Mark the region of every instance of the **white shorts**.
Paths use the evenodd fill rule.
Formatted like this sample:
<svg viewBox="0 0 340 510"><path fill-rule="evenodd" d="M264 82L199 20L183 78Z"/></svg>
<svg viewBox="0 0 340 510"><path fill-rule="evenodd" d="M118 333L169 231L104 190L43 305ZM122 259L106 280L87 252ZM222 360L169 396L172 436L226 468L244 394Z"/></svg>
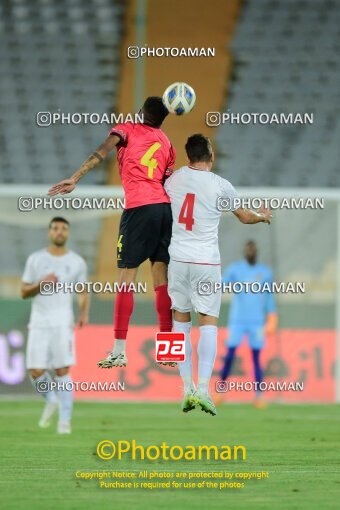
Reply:
<svg viewBox="0 0 340 510"><path fill-rule="evenodd" d="M44 369L61 368L71 366L75 364L75 350L74 331L72 327L59 326L61 327L41 328L30 328L28 338L26 356L26 367L29 369Z"/></svg>
<svg viewBox="0 0 340 510"><path fill-rule="evenodd" d="M192 311L192 308L196 312L219 318L221 302L221 290L214 292L213 283L221 283L221 267L218 265L208 265L179 262L170 260L168 271L168 292L172 302L172 308L183 313Z"/></svg>

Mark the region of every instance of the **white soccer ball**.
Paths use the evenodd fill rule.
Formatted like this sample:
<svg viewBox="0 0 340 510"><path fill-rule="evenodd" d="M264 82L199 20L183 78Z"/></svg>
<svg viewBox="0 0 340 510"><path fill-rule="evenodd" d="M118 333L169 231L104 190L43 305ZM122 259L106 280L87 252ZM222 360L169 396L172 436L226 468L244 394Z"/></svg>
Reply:
<svg viewBox="0 0 340 510"><path fill-rule="evenodd" d="M163 95L163 102L168 111L177 115L181 115L189 113L193 108L195 104L196 100L196 95L194 89L186 83L182 82L176 82L168 86Z"/></svg>

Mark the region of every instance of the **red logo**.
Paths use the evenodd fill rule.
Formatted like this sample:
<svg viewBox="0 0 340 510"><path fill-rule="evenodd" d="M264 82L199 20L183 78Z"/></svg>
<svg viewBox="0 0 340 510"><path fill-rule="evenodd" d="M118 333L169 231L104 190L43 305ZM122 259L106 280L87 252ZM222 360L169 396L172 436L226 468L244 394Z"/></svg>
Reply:
<svg viewBox="0 0 340 510"><path fill-rule="evenodd" d="M181 362L185 361L185 332L157 332L156 335L156 362Z"/></svg>

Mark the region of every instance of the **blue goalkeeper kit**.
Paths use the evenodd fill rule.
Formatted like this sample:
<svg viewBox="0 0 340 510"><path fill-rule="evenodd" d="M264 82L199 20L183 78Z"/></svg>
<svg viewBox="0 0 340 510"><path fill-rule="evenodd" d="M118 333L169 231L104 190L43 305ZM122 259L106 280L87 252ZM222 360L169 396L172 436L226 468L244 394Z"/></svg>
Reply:
<svg viewBox="0 0 340 510"><path fill-rule="evenodd" d="M232 264L224 270L222 280L224 284L228 283L233 284L235 290L233 294L229 317L229 332L228 347L237 347L247 335L249 344L252 349L259 349L263 347L264 341L264 329L267 313L276 313L276 306L273 293L267 290L262 290L262 284L272 284L272 273L269 267L259 263L253 264L249 264L245 259ZM252 282L259 282L251 287Z"/></svg>

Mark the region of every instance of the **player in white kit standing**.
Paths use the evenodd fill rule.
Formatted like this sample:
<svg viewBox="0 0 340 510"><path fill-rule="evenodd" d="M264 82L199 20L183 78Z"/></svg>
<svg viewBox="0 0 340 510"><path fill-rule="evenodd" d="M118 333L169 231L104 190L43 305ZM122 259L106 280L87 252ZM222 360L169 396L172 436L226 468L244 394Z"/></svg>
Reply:
<svg viewBox="0 0 340 510"><path fill-rule="evenodd" d="M261 208L257 212L239 207L235 202L238 197L234 187L226 180L211 172L214 156L210 140L199 133L189 137L185 147L190 165L178 169L166 182L165 188L170 198L173 218L172 236L169 251L170 256L169 273L169 292L174 312L174 332L185 332L185 344L186 360L178 365L180 374L184 383L184 398L181 409L186 413L198 406L206 412L216 416L216 409L209 393L209 384L217 351L217 326L221 302L221 290L215 289L221 281L221 265L218 241L218 229L221 213L218 206L222 199L229 202L231 210L242 223L253 224L261 222L270 223L271 213L269 209ZM200 329L200 336L198 346L198 388L193 384L190 334L192 309L197 312Z"/></svg>
<svg viewBox="0 0 340 510"><path fill-rule="evenodd" d="M26 263L22 281L21 293L23 298L33 298L29 326L29 332L27 345L26 364L33 385L39 394L45 398L46 404L39 423L40 427L45 428L50 425L52 415L59 409L59 416L57 432L61 434L69 434L71 430L71 420L73 403L72 380L69 374L69 367L75 364L74 333L73 293L68 291L53 292L53 283L62 282L66 284L87 281L87 265L83 258L74 252L69 250L65 247L69 234L69 222L61 217L56 217L51 220L49 227L49 246L30 255ZM77 325L81 327L87 324L89 309L89 295L86 291L79 294L79 305L80 313ZM52 378L49 370L55 369L55 377L56 389L51 388Z"/></svg>

